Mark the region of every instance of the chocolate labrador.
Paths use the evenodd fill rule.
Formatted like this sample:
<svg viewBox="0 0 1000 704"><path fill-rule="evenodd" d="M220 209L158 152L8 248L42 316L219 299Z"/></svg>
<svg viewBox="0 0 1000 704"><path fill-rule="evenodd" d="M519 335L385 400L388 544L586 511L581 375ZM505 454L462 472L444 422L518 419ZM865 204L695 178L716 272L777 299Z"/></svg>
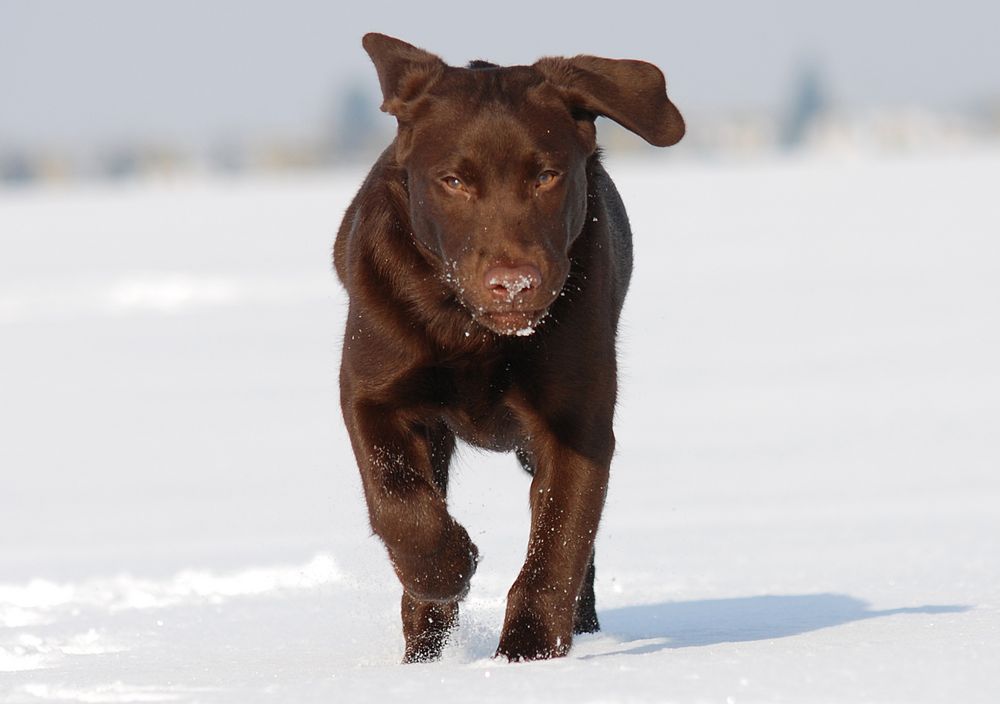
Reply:
<svg viewBox="0 0 1000 704"><path fill-rule="evenodd" d="M682 117L667 96L663 74L650 63L585 56L541 59L529 66L502 67L481 61L453 68L434 55L386 35L367 34L362 41L376 68L384 100L381 109L398 119L397 137L378 159L345 214L334 248L335 270L350 296L340 377L342 410L359 467L373 531L383 540L403 590L401 606L406 663L439 657L477 566L478 552L465 529L449 515L446 499L449 465L457 439L488 450L513 453L531 475L531 529L525 564L509 592L497 655L516 661L566 655L574 634L599 630L594 598L594 542L605 497L615 440L612 425L616 396L616 328L632 270L631 232L622 201L600 161L595 134L595 117L606 116L655 145L672 146L685 134Z"/></svg>

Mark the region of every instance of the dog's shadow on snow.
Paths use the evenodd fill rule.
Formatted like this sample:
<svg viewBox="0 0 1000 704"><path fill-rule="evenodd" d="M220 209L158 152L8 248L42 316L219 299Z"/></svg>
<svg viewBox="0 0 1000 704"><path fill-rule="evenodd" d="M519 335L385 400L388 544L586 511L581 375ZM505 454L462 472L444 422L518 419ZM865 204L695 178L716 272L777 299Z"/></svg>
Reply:
<svg viewBox="0 0 1000 704"><path fill-rule="evenodd" d="M626 648L607 653L583 656L587 658L616 654L642 654L661 650L737 642L777 639L858 621L903 614L942 614L968 611L971 607L960 605L930 605L882 610L871 610L867 601L841 594L808 594L804 595L774 595L652 604L598 611L603 632L622 639Z"/></svg>

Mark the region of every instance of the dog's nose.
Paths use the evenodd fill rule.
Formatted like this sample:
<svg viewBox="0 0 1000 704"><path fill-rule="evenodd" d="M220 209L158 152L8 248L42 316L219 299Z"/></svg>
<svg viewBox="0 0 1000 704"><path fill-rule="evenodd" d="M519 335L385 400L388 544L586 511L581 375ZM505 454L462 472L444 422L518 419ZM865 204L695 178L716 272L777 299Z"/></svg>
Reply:
<svg viewBox="0 0 1000 704"><path fill-rule="evenodd" d="M495 299L508 302L512 302L525 291L538 288L542 281L541 271L536 266L528 264L512 267L500 266L493 267L485 273L485 285Z"/></svg>

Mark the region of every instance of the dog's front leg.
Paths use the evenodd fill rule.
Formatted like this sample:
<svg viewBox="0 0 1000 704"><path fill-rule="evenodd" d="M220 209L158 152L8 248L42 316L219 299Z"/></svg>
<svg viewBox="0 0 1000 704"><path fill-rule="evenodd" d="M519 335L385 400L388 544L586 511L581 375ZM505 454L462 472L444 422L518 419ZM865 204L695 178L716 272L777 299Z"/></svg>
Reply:
<svg viewBox="0 0 1000 704"><path fill-rule="evenodd" d="M437 657L457 616L457 602L466 594L479 553L464 528L453 519L447 511L445 494L448 463L455 441L449 432L440 428L430 429L383 405L363 402L346 402L344 410L362 477L372 528L385 544L395 571L403 586L402 611L407 661L427 660Z"/></svg>
<svg viewBox="0 0 1000 704"><path fill-rule="evenodd" d="M508 596L506 615L497 655L513 660L531 660L565 655L570 649L577 603L590 561L607 487L613 435L608 427L606 442L597 444L606 450L596 458L588 458L552 439L540 450L531 489L532 522L526 561Z"/></svg>

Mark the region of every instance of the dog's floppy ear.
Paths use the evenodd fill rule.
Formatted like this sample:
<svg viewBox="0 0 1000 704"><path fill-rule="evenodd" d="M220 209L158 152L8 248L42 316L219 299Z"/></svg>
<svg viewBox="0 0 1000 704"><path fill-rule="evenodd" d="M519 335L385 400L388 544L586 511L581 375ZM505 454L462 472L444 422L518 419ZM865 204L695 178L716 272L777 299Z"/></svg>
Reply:
<svg viewBox="0 0 1000 704"><path fill-rule="evenodd" d="M422 93L435 80L442 74L445 64L439 57L395 38L376 33L369 33L363 36L362 45L372 60L376 68L383 96L382 110L402 120L407 117L406 106Z"/></svg>
<svg viewBox="0 0 1000 704"><path fill-rule="evenodd" d="M667 96L664 76L656 66L644 61L607 59L593 56L582 55L570 58L553 57L540 59L533 65L550 83L560 89L571 108L608 117L656 146L671 146L684 136L685 128L683 117Z"/></svg>

